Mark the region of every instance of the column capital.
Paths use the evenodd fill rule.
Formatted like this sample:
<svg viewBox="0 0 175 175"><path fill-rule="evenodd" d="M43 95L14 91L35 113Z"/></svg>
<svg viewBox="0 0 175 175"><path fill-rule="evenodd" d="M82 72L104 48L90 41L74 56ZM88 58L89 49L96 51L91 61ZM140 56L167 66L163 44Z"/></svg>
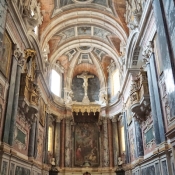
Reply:
<svg viewBox="0 0 175 175"><path fill-rule="evenodd" d="M107 124L107 120L108 121L106 117L103 118L103 123Z"/></svg>
<svg viewBox="0 0 175 175"><path fill-rule="evenodd" d="M61 120L63 120L57 117L56 119L56 123L61 123Z"/></svg>
<svg viewBox="0 0 175 175"><path fill-rule="evenodd" d="M114 117L113 119L112 117L112 123L116 123L117 121L118 120Z"/></svg>

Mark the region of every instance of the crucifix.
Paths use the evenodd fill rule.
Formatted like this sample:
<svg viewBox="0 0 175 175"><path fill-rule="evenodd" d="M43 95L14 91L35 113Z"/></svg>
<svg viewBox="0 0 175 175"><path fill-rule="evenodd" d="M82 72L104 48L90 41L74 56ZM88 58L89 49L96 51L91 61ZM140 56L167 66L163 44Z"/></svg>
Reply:
<svg viewBox="0 0 175 175"><path fill-rule="evenodd" d="M87 97L88 83L88 79L90 78L94 78L94 76L92 75L88 75L88 73L87 72L83 72L82 74L77 76L77 78L82 78L84 80L83 85L85 96L84 94L83 102L89 102L88 95Z"/></svg>

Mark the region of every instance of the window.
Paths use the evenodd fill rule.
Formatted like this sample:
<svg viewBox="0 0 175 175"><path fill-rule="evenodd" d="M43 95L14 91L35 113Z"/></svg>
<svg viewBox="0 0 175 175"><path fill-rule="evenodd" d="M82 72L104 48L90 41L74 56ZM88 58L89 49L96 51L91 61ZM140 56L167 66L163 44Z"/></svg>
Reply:
<svg viewBox="0 0 175 175"><path fill-rule="evenodd" d="M48 131L48 151L52 152L53 146L53 129L50 125Z"/></svg>
<svg viewBox="0 0 175 175"><path fill-rule="evenodd" d="M61 78L60 74L55 71L56 70L52 70L51 75L51 92L55 94L55 95L60 97L61 95Z"/></svg>
<svg viewBox="0 0 175 175"><path fill-rule="evenodd" d="M118 69L114 71L112 75L112 95L115 96L118 92L120 89L120 85L119 74L119 70Z"/></svg>
<svg viewBox="0 0 175 175"><path fill-rule="evenodd" d="M122 144L121 151L124 152L125 152L125 139L124 130L124 126L122 126L121 129L121 138Z"/></svg>

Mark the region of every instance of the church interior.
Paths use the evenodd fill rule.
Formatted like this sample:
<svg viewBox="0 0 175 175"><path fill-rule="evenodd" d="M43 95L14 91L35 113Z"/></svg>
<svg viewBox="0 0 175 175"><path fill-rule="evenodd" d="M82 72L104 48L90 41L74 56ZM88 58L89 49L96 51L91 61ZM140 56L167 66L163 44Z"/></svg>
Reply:
<svg viewBox="0 0 175 175"><path fill-rule="evenodd" d="M6 175L175 175L175 0L0 0L0 175Z"/></svg>

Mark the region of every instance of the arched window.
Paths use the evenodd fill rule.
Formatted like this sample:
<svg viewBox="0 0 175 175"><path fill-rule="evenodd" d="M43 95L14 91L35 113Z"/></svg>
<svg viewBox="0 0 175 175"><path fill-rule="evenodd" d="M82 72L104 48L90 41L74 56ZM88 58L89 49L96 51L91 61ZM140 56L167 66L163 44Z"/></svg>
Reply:
<svg viewBox="0 0 175 175"><path fill-rule="evenodd" d="M57 96L61 97L61 75L53 69L52 68L51 77L51 92L55 94Z"/></svg>
<svg viewBox="0 0 175 175"><path fill-rule="evenodd" d="M52 126L49 126L48 131L48 151L51 152L53 151L53 130Z"/></svg>
<svg viewBox="0 0 175 175"><path fill-rule="evenodd" d="M113 72L112 77L112 95L115 96L118 92L120 89L120 83L119 74L119 70L117 69Z"/></svg>

